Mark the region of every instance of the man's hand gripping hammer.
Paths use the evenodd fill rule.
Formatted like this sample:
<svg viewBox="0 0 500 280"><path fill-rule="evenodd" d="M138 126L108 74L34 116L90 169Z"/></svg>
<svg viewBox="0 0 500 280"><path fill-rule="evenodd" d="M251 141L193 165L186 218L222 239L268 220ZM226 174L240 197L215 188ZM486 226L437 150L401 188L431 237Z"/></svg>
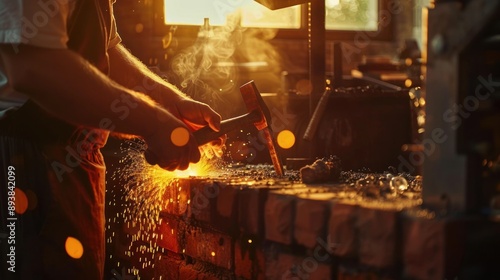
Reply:
<svg viewBox="0 0 500 280"><path fill-rule="evenodd" d="M282 164L277 154L271 132L270 128L272 119L270 112L253 81L250 81L239 88L248 111L246 114L221 121L220 131L215 131L207 126L193 132L193 135L199 146L217 139L221 136L231 131L238 129L246 125L253 123L258 130L263 132L267 147L277 175L281 176L284 174ZM146 151L145 156L147 161L151 164L156 164L157 161L156 156Z"/></svg>

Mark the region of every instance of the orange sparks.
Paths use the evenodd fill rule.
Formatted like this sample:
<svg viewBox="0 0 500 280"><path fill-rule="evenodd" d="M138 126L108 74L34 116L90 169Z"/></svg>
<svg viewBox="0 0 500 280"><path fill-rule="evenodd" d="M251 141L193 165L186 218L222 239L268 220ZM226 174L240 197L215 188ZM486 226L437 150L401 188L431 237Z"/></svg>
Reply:
<svg viewBox="0 0 500 280"><path fill-rule="evenodd" d="M170 172L163 169L158 166L150 166L145 168L145 176L151 178L153 182L162 183L169 182L173 179L180 178L196 177L203 176L207 176L215 172L215 167L210 163L208 159L202 157L202 158L198 163L192 164L185 170L177 170Z"/></svg>

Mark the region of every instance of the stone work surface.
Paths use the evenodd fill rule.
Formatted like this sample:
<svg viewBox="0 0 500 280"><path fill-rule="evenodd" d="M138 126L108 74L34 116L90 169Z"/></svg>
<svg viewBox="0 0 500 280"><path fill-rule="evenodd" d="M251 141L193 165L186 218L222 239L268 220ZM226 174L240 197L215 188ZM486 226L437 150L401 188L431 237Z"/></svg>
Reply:
<svg viewBox="0 0 500 280"><path fill-rule="evenodd" d="M343 182L308 185L302 184L297 177L277 178L249 172L225 176L200 178L196 177L177 179L174 187L166 189L164 201L169 201L161 213L156 230L156 253L154 265L141 271L141 279L240 279L245 280L268 279L446 279L458 273L463 267L467 248L478 233L471 232L470 228L480 225L491 236L491 227L485 226L486 222L473 218L443 216L423 208L420 193L411 189L412 178L407 177L409 184L405 191L392 194L365 189L363 184L372 179L373 174L343 174ZM141 259L134 258L127 261L134 267L141 267Z"/></svg>

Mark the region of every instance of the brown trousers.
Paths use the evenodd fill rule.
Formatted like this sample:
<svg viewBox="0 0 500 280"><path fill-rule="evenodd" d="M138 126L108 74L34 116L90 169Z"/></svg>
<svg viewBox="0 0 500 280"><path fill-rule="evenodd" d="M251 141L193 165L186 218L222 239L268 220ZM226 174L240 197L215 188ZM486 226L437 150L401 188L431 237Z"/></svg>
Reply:
<svg viewBox="0 0 500 280"><path fill-rule="evenodd" d="M34 103L29 102L0 121L0 147L1 151L0 166L0 279L102 279L105 258L104 241L105 224L104 213L105 175L105 165L99 149L106 143L108 132L77 127L46 115ZM7 181L15 178L15 187L27 196L28 206L25 212L16 214L15 227L7 218L11 217L7 207L8 195ZM69 249L76 250L83 249L83 254L78 258L71 257L66 248L68 236L78 240L83 246ZM10 165L15 171L14 178L6 176ZM11 258L13 248L15 253L15 262L8 263ZM23 203L21 194L17 200L18 205ZM13 263L15 272L9 270Z"/></svg>

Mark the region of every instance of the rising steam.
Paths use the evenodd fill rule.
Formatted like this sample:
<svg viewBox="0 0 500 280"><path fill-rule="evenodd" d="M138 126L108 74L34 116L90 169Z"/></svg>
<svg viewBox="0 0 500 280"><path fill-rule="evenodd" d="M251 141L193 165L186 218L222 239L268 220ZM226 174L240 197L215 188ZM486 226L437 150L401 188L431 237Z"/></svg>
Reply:
<svg viewBox="0 0 500 280"><path fill-rule="evenodd" d="M172 61L172 69L179 79L179 85L184 92L195 99L207 103L217 110L227 106L224 101L224 93L231 92L234 88L237 74L232 65L234 65L233 55L237 45L241 44L241 31L233 24L211 28L207 21L204 26L200 29L199 36L193 45L181 51Z"/></svg>
<svg viewBox="0 0 500 280"><path fill-rule="evenodd" d="M279 54L268 41L274 37L277 31L272 29L250 29L242 28L239 24L240 20L238 16L228 17L227 25L211 27L206 22L200 29L198 36L194 44L182 50L173 58L171 66L178 80L177 84L181 90L193 98L208 104L224 117L237 115L243 113L234 106L242 101L239 92L239 87L249 79L240 80L242 75L241 69L252 74L256 67L264 68L266 79L275 75L275 82L279 85L280 61Z"/></svg>

